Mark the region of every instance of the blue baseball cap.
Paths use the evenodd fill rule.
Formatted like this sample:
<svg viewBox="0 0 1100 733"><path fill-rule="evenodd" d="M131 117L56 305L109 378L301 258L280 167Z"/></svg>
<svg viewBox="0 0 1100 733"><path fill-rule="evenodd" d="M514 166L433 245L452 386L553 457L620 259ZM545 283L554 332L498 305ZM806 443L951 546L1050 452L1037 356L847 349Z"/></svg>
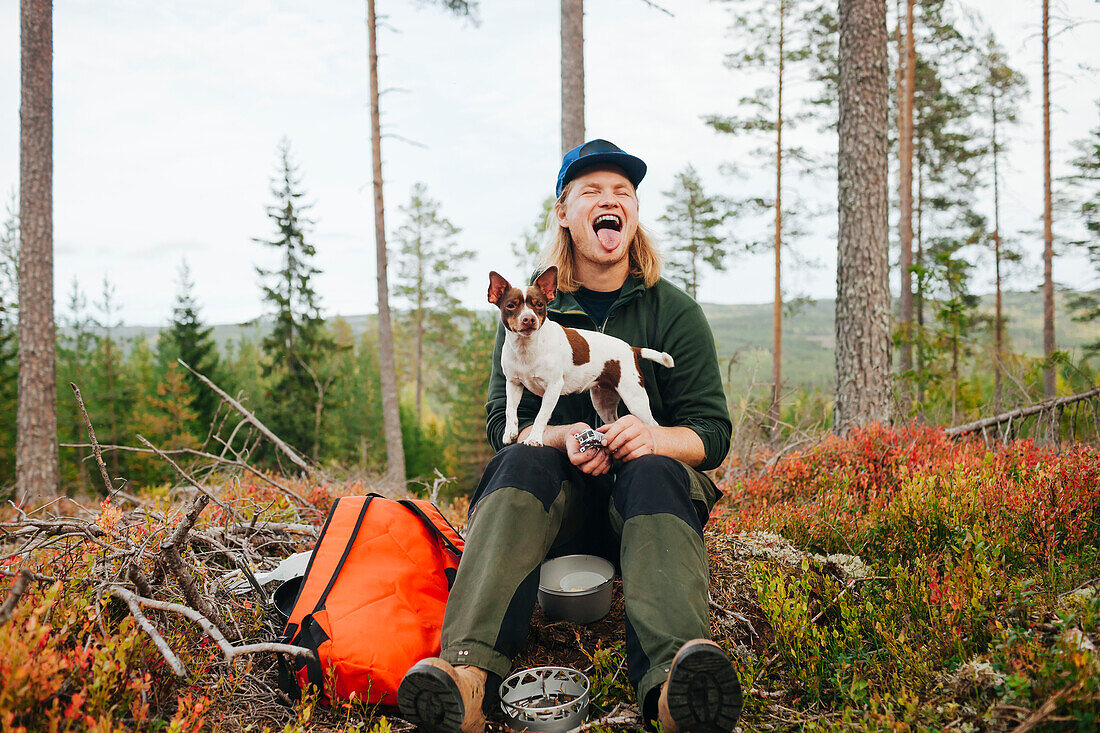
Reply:
<svg viewBox="0 0 1100 733"><path fill-rule="evenodd" d="M641 159L626 153L609 141L601 139L594 139L572 149L564 155L557 179L556 194L560 198L564 186L586 169L600 164L613 165L622 169L634 187L638 186L646 174L647 166Z"/></svg>

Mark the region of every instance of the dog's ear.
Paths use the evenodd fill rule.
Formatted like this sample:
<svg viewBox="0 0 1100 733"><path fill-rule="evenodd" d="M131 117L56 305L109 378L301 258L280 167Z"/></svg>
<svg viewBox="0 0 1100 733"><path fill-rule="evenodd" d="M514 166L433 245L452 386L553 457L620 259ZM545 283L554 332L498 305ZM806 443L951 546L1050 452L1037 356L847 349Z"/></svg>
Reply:
<svg viewBox="0 0 1100 733"><path fill-rule="evenodd" d="M535 284L542 291L548 302L553 300L556 294L557 286L557 266L551 266L546 270L535 280Z"/></svg>
<svg viewBox="0 0 1100 733"><path fill-rule="evenodd" d="M491 271L489 276L490 282L488 290L488 302L496 306L503 293L512 287L509 282L495 271Z"/></svg>

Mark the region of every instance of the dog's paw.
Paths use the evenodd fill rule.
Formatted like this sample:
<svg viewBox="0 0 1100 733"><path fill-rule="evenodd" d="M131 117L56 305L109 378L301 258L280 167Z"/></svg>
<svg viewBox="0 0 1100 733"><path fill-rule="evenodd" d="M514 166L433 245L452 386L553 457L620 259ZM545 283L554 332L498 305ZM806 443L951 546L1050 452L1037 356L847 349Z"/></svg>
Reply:
<svg viewBox="0 0 1100 733"><path fill-rule="evenodd" d="M541 434L540 436L529 435L522 443L529 446L538 447L543 446L542 438Z"/></svg>
<svg viewBox="0 0 1100 733"><path fill-rule="evenodd" d="M514 443L518 435L518 430L512 429L506 429L503 435L502 441L504 445L508 445Z"/></svg>

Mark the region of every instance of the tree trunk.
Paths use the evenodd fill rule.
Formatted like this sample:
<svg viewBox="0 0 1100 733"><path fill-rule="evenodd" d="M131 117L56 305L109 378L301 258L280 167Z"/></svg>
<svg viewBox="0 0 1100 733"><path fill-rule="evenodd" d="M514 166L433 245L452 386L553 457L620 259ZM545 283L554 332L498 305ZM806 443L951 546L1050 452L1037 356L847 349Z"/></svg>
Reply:
<svg viewBox="0 0 1100 733"><path fill-rule="evenodd" d="M1044 270L1043 295L1044 327L1043 333L1044 357L1049 360L1055 349L1054 314L1054 296L1052 272L1053 244L1052 223L1051 151L1049 40L1049 0L1043 0L1042 11L1042 30L1043 128L1044 208L1044 250L1043 254ZM1048 364L1044 372L1044 396L1048 399L1055 396L1056 391L1055 370L1053 364Z"/></svg>
<svg viewBox="0 0 1100 733"><path fill-rule="evenodd" d="M900 276L899 319L902 330L900 368L902 374L912 369L912 343L913 301L911 268L913 231L912 222L913 196L912 192L913 170L913 115L915 75L914 0L907 0L904 51L904 57L899 59L899 66L903 66L904 73L899 75L904 81L898 91L899 137L899 220Z"/></svg>
<svg viewBox="0 0 1100 733"><path fill-rule="evenodd" d="M52 192L52 6L50 0L21 0L20 207L19 310L19 352L16 469L16 496L20 504L34 505L43 503L57 494L59 487L56 402L56 343L53 311Z"/></svg>
<svg viewBox="0 0 1100 733"><path fill-rule="evenodd" d="M891 410L890 319L887 167L888 72L885 0L839 0L839 108L838 195L839 223L836 318L836 427L840 431L871 421L889 422Z"/></svg>
<svg viewBox="0 0 1100 733"><path fill-rule="evenodd" d="M923 347L924 335L924 279L918 278L914 301L917 337L916 360L915 368L917 376L917 405L923 404L924 398L924 391L922 377L924 373L924 351ZM923 162L918 155L917 170L916 226L916 241L917 245L915 261L919 271L923 269L924 263L923 234Z"/></svg>
<svg viewBox="0 0 1100 733"><path fill-rule="evenodd" d="M786 0L781 0L779 8L778 59L776 122L776 188L774 222L774 243L773 344L773 354L772 377L773 383L772 398L769 414L773 435L779 430L781 408L782 320L781 263L782 231L782 206L781 201L782 163L783 97L784 56Z"/></svg>
<svg viewBox="0 0 1100 733"><path fill-rule="evenodd" d="M369 50L369 72L371 107L372 158L377 271L380 377L387 458L387 479L404 487L405 481L405 464L400 417L398 388L394 360L394 344L388 296L387 253L384 217L380 119L375 4L374 0L367 0L367 23Z"/></svg>
<svg viewBox="0 0 1100 733"><path fill-rule="evenodd" d="M585 142L584 99L583 20L583 0L561 0L561 144L563 153Z"/></svg>
<svg viewBox="0 0 1100 733"><path fill-rule="evenodd" d="M998 113L995 92L991 86L990 99L992 130L991 140L992 148L994 223L995 275L995 318L994 341L994 369L995 385L994 406L996 413L1002 409L1003 391L1002 377L1003 359L1003 323L1001 257L1001 237L999 223L999 154L998 131Z"/></svg>
<svg viewBox="0 0 1100 733"><path fill-rule="evenodd" d="M416 324L416 355L415 362L416 396L415 407L417 424L421 422L422 410L423 376L423 347L424 325L424 277L423 265L424 259L422 242L418 238L417 247L417 264L418 268L417 283Z"/></svg>

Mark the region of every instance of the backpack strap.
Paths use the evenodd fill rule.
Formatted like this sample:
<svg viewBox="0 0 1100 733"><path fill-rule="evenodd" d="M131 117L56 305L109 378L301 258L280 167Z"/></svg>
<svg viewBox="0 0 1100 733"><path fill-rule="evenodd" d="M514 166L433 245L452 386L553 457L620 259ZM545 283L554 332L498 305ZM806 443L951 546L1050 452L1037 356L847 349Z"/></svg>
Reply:
<svg viewBox="0 0 1100 733"><path fill-rule="evenodd" d="M464 541L457 531L442 515L437 508L430 502L423 500L403 499L398 502L414 513L420 519L433 535L439 539L445 548L454 555L456 559L461 557Z"/></svg>
<svg viewBox="0 0 1100 733"><path fill-rule="evenodd" d="M334 585L353 546L371 501L378 494L370 494L365 497L354 527L347 540L346 545L339 561L334 569L324 590L319 597L311 613L316 613L322 609L329 593Z"/></svg>

